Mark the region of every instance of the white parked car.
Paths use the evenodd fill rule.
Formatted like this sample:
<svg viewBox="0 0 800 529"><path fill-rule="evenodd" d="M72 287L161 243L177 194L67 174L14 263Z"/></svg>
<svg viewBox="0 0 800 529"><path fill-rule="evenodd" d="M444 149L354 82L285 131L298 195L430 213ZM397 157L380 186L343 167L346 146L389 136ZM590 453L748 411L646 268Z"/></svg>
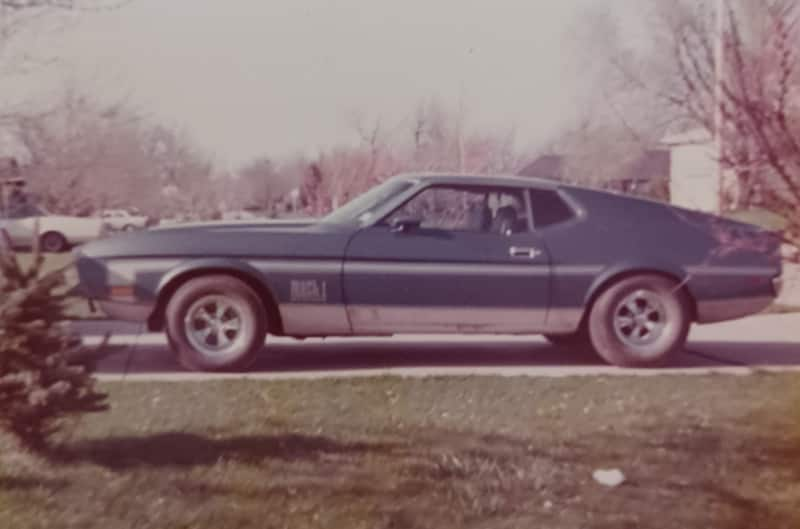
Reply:
<svg viewBox="0 0 800 529"><path fill-rule="evenodd" d="M132 231L138 229L144 229L148 224L148 217L146 216L137 214L133 212L122 209L109 209L101 212L101 217L108 227L113 230L120 231Z"/></svg>
<svg viewBox="0 0 800 529"><path fill-rule="evenodd" d="M163 218L158 221L158 226L166 226L175 225L193 222L199 220L188 215L179 214L172 217L167 218Z"/></svg>
<svg viewBox="0 0 800 529"><path fill-rule="evenodd" d="M102 219L50 214L40 207L30 204L26 204L6 212L0 211L0 228L6 230L13 248L28 248L33 246L37 220L40 246L44 252L63 252L74 246L92 241L104 236L107 229Z"/></svg>
<svg viewBox="0 0 800 529"><path fill-rule="evenodd" d="M244 210L237 211L227 211L222 214L222 220L226 221L247 220L256 220L262 218L250 211Z"/></svg>

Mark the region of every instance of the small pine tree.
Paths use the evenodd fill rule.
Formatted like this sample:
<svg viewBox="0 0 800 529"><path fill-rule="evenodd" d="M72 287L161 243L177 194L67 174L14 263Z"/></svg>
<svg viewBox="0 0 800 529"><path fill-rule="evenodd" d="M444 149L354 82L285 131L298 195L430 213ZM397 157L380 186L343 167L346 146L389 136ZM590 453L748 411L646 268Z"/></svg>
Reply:
<svg viewBox="0 0 800 529"><path fill-rule="evenodd" d="M0 245L0 427L15 436L25 447L37 451L46 450L51 435L60 429L67 418L107 409L106 395L96 391L94 375L95 353L81 347L80 342L63 327L65 295L57 292L65 285L65 268L43 274L44 255L35 247L33 263L26 269L11 250Z"/></svg>

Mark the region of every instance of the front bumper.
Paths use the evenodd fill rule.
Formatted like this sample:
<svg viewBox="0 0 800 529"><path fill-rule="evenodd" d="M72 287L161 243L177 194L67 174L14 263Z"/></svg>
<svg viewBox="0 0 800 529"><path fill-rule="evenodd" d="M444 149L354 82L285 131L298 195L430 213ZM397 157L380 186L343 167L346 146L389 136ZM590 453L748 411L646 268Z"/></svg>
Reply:
<svg viewBox="0 0 800 529"><path fill-rule="evenodd" d="M111 319L125 321L141 323L147 322L150 317L153 313L156 305L152 303L127 302L106 300L92 300L99 306L103 313Z"/></svg>

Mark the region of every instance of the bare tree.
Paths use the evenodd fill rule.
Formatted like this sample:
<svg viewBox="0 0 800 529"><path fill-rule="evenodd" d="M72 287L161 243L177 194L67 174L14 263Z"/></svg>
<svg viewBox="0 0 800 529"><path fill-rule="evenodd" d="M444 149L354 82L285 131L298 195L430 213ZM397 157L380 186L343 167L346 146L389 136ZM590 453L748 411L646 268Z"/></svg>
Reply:
<svg viewBox="0 0 800 529"><path fill-rule="evenodd" d="M450 109L438 101L432 100L418 104L412 120L389 125L381 118L365 119L363 115L351 121L359 143L353 146L340 146L323 151L316 158L304 160L302 196L307 213L317 216L336 207L390 176L402 172L427 171L446 171L491 174L516 172L521 166L522 158L516 151L514 128L500 133L466 129L465 108Z"/></svg>
<svg viewBox="0 0 800 529"><path fill-rule="evenodd" d="M641 59L627 41L621 28L621 24L609 3L600 3L588 8L565 35L566 52L573 55L576 85L586 88L577 94L568 124L554 134L541 149L542 154L561 155L563 160L562 177L572 182L593 186L619 188L621 182L634 174L643 161L652 151L661 147L660 141L674 120L674 113L642 86L647 61ZM668 177L666 173L660 180L647 185L651 196L667 199Z"/></svg>
<svg viewBox="0 0 800 529"><path fill-rule="evenodd" d="M210 157L198 147L186 133L159 125L144 124L140 130L140 141L146 172L141 178L147 182L152 182L150 189L157 193L157 197L148 203L150 209L156 208L163 213L177 213L205 218L215 216L218 212L221 200L215 195L215 166Z"/></svg>
<svg viewBox="0 0 800 529"><path fill-rule="evenodd" d="M654 44L646 58L647 66L626 64L612 57L613 66L631 83L650 95L652 100L666 106L666 112L680 128L702 128L719 141L719 162L734 175L736 185L721 188L721 201L726 209L759 206L781 215L787 221L786 242L800 246L800 116L800 57L798 53L800 4L793 0L728 0L722 13L717 13L710 2L680 0L673 2L658 2L651 24L654 30Z"/></svg>
<svg viewBox="0 0 800 529"><path fill-rule="evenodd" d="M86 176L88 168L99 163L113 146L130 145L131 141L121 141L121 135L135 136L135 131L124 121L132 116L120 114L121 104L101 105L69 88L62 98L46 108L35 106L24 100L14 101L7 97L0 111L0 121L7 135L13 136L23 154L25 169L23 173L31 178L34 189L39 191L48 205L70 212L86 211L112 184L106 179L104 187L89 185ZM128 0L0 0L0 76L8 88L16 78L24 77L38 67L47 66L58 56L56 51L49 56L31 55L28 37L58 28L68 20L67 13L79 11L96 11L117 9L128 3ZM58 196L57 204L52 200ZM128 158L133 159L134 152Z"/></svg>
<svg viewBox="0 0 800 529"><path fill-rule="evenodd" d="M293 168L277 166L269 157L258 157L237 171L238 177L237 185L242 196L247 198L238 200L248 207L256 207L265 212L272 214L277 213L279 208L283 206L289 192L300 184L300 180Z"/></svg>
<svg viewBox="0 0 800 529"><path fill-rule="evenodd" d="M121 102L104 105L71 88L48 112L17 117L14 128L15 136L26 153L23 170L27 176L31 190L51 211L72 214L89 214L103 208L136 207L152 215L160 216L166 213L196 213L203 216L210 216L217 207L213 183L214 165L185 135L168 128L147 122ZM164 191L176 190L171 194Z"/></svg>
<svg viewBox="0 0 800 529"><path fill-rule="evenodd" d="M87 213L112 192L127 196L136 186L127 186L118 169L124 166L130 171L130 163L138 163L136 117L123 111L121 105L100 105L73 91L68 91L56 107L45 113L18 116L14 127L17 139L26 152L25 173L29 179L31 189L39 195L48 208L67 213Z"/></svg>

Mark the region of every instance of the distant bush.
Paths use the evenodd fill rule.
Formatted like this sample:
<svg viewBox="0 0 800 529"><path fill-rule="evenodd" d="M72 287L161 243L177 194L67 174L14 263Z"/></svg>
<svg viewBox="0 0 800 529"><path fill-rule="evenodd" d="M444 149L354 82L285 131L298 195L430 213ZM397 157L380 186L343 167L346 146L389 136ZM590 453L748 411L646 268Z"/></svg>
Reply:
<svg viewBox="0 0 800 529"><path fill-rule="evenodd" d="M0 245L0 342L0 428L14 435L25 447L37 451L46 450L49 437L58 430L68 418L107 409L106 396L96 390L93 374L96 352L81 348L79 340L69 334L63 326L65 296L56 292L64 283L64 269L45 274L41 273L44 258L36 249L33 264L26 270L19 262L15 254Z"/></svg>

